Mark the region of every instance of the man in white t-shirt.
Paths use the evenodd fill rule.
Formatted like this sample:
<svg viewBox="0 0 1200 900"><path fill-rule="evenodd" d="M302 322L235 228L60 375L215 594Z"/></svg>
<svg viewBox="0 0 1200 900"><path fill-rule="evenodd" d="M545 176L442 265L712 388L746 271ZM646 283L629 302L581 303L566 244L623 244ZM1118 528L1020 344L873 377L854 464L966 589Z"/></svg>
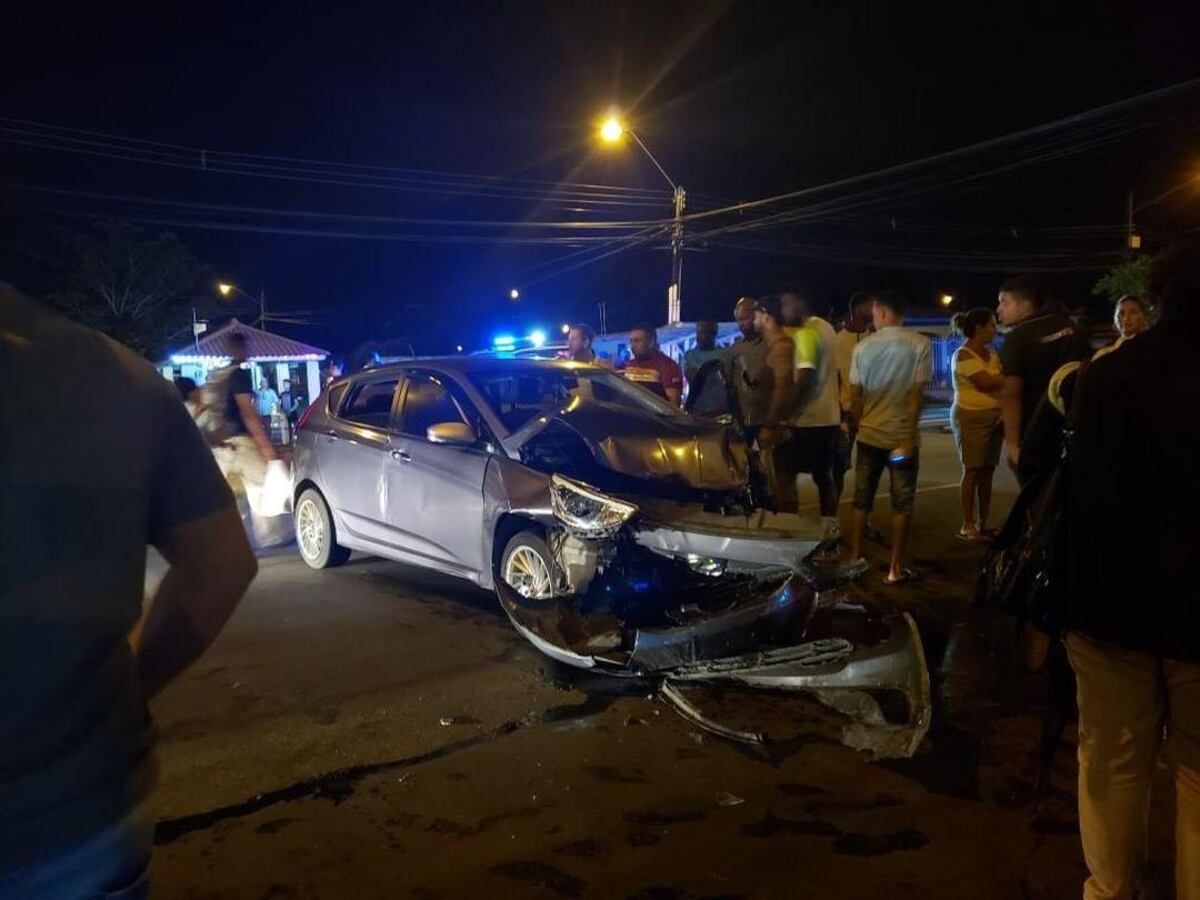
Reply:
<svg viewBox="0 0 1200 900"><path fill-rule="evenodd" d="M930 377L930 351L928 339L902 327L906 308L903 299L889 291L875 294L873 312L877 332L860 343L853 355L850 373L852 393L852 415L858 426L858 455L855 472L854 524L850 547L852 558L859 558L865 525L884 469L889 470L893 516L892 555L886 584L896 584L915 579L915 574L902 565L910 528L919 466L918 425L923 390Z"/></svg>

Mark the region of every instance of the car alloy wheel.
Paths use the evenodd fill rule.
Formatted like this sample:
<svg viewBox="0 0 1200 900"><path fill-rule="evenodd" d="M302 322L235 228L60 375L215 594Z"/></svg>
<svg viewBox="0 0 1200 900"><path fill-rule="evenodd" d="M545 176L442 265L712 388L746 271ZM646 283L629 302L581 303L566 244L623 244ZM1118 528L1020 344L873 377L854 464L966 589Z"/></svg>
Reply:
<svg viewBox="0 0 1200 900"><path fill-rule="evenodd" d="M320 560L327 538L324 518L312 497L305 497L301 502L296 512L296 525L297 539L301 552L308 561Z"/></svg>
<svg viewBox="0 0 1200 900"><path fill-rule="evenodd" d="M531 599L548 599L554 596L553 578L549 567L541 552L535 547L528 544L522 544L511 549L507 556L503 575L504 581L522 596Z"/></svg>

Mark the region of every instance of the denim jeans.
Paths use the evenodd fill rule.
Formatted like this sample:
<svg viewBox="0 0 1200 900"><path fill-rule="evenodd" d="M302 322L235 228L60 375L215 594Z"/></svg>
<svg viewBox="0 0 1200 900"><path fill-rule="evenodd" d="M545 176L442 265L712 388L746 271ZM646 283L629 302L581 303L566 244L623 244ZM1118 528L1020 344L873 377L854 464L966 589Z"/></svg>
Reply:
<svg viewBox="0 0 1200 900"><path fill-rule="evenodd" d="M110 897L119 900L139 900L148 896L148 871L154 832L154 816L149 802L144 802L123 819L83 842L52 855L34 861L10 872L0 872L0 900L103 900Z"/></svg>

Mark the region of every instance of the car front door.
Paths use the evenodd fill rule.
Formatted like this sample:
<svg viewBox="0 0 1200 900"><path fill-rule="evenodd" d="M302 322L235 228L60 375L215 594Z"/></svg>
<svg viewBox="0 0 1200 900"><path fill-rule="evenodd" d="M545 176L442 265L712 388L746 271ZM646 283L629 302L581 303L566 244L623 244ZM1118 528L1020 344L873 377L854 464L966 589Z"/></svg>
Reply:
<svg viewBox="0 0 1200 900"><path fill-rule="evenodd" d="M490 452L477 411L449 376L429 370L410 370L403 390L395 430L385 466L388 523L394 542L405 550L474 580L491 563L483 558L483 483ZM428 439L429 426L448 423L466 423L479 438L474 444L436 443Z"/></svg>
<svg viewBox="0 0 1200 900"><path fill-rule="evenodd" d="M322 491L338 516L340 527L356 542L379 543L387 537L385 509L384 472L390 448L391 429L401 375L393 373L389 375L367 376L353 382L342 397L327 426L316 438Z"/></svg>

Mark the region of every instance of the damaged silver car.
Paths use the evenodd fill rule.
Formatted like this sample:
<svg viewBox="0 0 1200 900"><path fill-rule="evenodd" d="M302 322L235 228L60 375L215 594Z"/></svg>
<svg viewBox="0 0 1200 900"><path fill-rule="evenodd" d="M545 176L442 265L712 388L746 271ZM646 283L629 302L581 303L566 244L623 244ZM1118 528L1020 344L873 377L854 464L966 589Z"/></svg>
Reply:
<svg viewBox="0 0 1200 900"><path fill-rule="evenodd" d="M919 636L907 614L883 615L845 597L858 568L820 569L806 562L827 538L817 521L763 513L749 502L747 449L738 431L715 420L686 414L606 369L562 361L461 358L421 360L365 371L333 384L310 408L300 425L295 451L295 523L300 554L313 569L339 565L353 549L445 572L494 590L516 629L544 654L566 664L618 675L656 678L665 698L699 725L746 741L762 736L729 730L707 719L686 697L694 683L730 683L782 691L805 691L866 723L885 728L890 740L864 739L857 743L888 755L913 753L929 725L929 682Z"/></svg>

